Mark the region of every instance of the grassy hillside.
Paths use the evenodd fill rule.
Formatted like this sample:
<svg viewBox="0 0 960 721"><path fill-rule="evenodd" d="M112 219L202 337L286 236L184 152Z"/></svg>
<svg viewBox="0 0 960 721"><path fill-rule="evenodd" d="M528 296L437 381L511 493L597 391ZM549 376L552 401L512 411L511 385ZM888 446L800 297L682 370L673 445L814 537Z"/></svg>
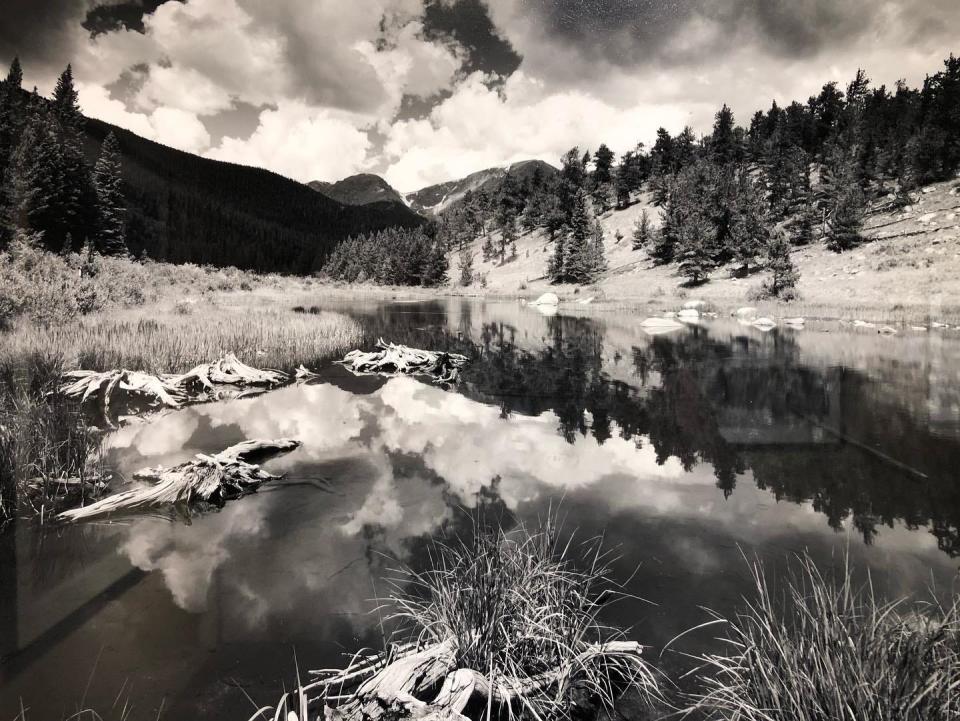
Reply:
<svg viewBox="0 0 960 721"><path fill-rule="evenodd" d="M874 212L867 217L865 235L871 241L847 253L834 253L818 242L794 251L793 260L800 272L800 300L792 304L793 311L842 315L861 309L866 316L881 310L882 317L899 306L919 315L960 314L960 184L956 180L928 186L916 195L918 202L902 211ZM646 252L631 249L631 233L643 210L647 210L655 228L660 225L660 213L646 192L635 204L622 211L611 211L601 216L609 270L597 284L583 288L551 284L544 276L553 245L542 231L520 236L516 260L482 262L482 238L474 242L474 274L487 277L485 290L478 281L464 292L469 292L535 297L550 290L564 299L594 297L598 300L669 307L687 298L705 299L725 308L748 304L750 291L758 287L766 275L761 271L743 279L735 277L731 265L716 270L706 284L695 288L685 287L675 265L656 266ZM451 277L457 277L457 254L451 254ZM618 243L614 240L617 230L625 237ZM776 310L773 303L761 304Z"/></svg>
<svg viewBox="0 0 960 721"><path fill-rule="evenodd" d="M124 189L129 209L128 246L136 256L144 251L153 259L177 263L187 262L301 274L316 270L336 243L347 236L393 226L411 227L425 222L401 203L354 205L340 202L299 183L265 170L207 159L169 148L98 120L86 120L86 153L94 160L105 135L113 130L122 148Z"/></svg>

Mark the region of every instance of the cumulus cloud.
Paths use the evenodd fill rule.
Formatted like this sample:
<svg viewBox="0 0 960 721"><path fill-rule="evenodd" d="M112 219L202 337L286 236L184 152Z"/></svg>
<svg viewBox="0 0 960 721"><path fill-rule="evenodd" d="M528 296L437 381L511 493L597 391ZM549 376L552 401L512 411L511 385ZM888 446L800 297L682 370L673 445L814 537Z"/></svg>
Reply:
<svg viewBox="0 0 960 721"><path fill-rule="evenodd" d="M325 108L313 108L299 102L285 102L275 109L264 110L260 115L259 125L250 137L245 139L225 137L220 145L204 153L210 158L266 168L302 182L318 179L335 180L357 172L367 166L371 142L361 119L349 114Z"/></svg>

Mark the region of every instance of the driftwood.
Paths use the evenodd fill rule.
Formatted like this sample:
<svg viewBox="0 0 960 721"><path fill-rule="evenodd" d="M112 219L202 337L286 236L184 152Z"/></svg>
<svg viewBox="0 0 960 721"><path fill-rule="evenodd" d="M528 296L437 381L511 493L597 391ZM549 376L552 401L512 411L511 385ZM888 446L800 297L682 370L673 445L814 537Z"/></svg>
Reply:
<svg viewBox="0 0 960 721"><path fill-rule="evenodd" d="M357 350L349 352L340 363L357 374L410 375L427 375L439 383L454 383L458 378L460 369L468 362L468 358L463 355L417 349L393 343L387 344L381 338L377 344L378 351L368 352Z"/></svg>
<svg viewBox="0 0 960 721"><path fill-rule="evenodd" d="M520 679L497 673L489 677L469 668L456 668L457 647L454 640L450 639L421 648L410 645L392 650L389 656L371 656L340 671L318 671L312 673L327 676L300 687L295 694L285 694L276 708L264 707L249 720L274 718L295 721L319 718L319 709L322 704L326 721L390 721L409 718L433 721L470 721L463 713L471 699L481 701L475 708L496 706L517 709L532 709L531 701L536 695L545 694L555 697L570 686L588 665L617 664L622 667L642 668L640 643L617 641L593 645L556 668L534 676ZM357 687L352 691L344 694L344 688Z"/></svg>
<svg viewBox="0 0 960 721"><path fill-rule="evenodd" d="M119 395L147 401L151 405L177 409L186 403L220 397L215 386L224 385L257 388L267 388L286 383L289 379L287 375L279 371L257 369L240 362L233 353L214 362L200 365L181 375L166 374L156 375L123 369L101 372L81 370L67 372L64 377L69 380L60 387L60 392L70 398L76 398L85 401L92 398L101 401L104 416L110 423L110 406Z"/></svg>
<svg viewBox="0 0 960 721"><path fill-rule="evenodd" d="M271 441L254 440L242 442L213 455L197 454L194 459L168 469L161 467L143 469L134 474L134 479L150 484L112 495L87 506L65 511L59 515L62 520L75 521L119 511L127 511L168 505L187 504L202 501L220 505L226 501L254 492L263 483L279 477L264 471L252 461L293 450L300 446L300 441L283 439Z"/></svg>

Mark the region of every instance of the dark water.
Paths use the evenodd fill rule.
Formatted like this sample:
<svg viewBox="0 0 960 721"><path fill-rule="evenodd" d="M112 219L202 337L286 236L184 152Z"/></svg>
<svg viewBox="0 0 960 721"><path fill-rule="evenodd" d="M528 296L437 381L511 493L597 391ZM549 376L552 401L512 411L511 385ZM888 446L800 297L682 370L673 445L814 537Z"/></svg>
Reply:
<svg viewBox="0 0 960 721"><path fill-rule="evenodd" d="M725 320L651 338L639 328L640 316L610 313L548 317L514 303L446 302L353 307L370 334L426 347L462 350L474 358L459 389L447 391L413 379L355 378L339 368L326 368L321 382L279 390L256 398L190 408L122 429L109 438L111 464L126 475L144 465L174 464L199 451L216 451L244 438L298 437L304 447L267 465L287 477L214 513L188 521L145 516L44 532L23 523L0 541L0 721L18 716L21 700L31 719L62 719L83 702L116 719L125 701L133 704L132 719L247 718L252 702L272 703L300 669L338 664L343 653L380 642L380 621L370 599L385 592L384 575L397 559L417 565L430 538L463 522L480 497L508 523L536 520L558 506L568 528L583 536L600 535L620 553L615 569L639 598L616 605L609 617L651 648L651 657L671 674L688 667L680 653L658 654L667 640L707 619L702 606L729 613L751 587L746 557L757 555L778 570L791 553L807 550L825 567L841 563L847 551L857 569L893 597L953 589L960 545L960 341L956 335L916 334L888 338L827 325L763 333ZM675 651L697 654L714 644L709 629L683 638Z"/></svg>

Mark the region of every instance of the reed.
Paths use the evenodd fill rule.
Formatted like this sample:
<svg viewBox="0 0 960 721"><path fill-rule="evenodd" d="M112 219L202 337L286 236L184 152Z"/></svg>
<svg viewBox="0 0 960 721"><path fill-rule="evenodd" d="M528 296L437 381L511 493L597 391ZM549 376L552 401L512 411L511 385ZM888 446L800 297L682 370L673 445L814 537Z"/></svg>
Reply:
<svg viewBox="0 0 960 721"><path fill-rule="evenodd" d="M743 610L725 624L729 653L706 656L704 685L696 695L690 712L712 720L765 721L943 721L960 718L960 605L922 604L880 601L870 581L857 587L847 564L836 579L823 575L806 555L795 564L780 592L774 591L759 563L751 567L757 592Z"/></svg>

